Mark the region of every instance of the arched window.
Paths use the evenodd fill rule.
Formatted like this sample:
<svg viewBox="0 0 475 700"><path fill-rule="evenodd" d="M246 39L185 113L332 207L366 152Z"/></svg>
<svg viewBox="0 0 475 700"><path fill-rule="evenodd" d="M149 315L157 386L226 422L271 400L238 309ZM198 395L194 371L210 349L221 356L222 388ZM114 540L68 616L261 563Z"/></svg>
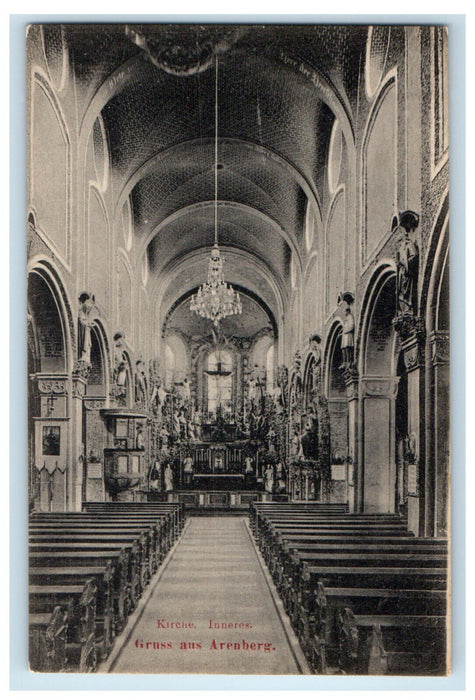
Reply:
<svg viewBox="0 0 475 700"><path fill-rule="evenodd" d="M233 358L231 353L226 351L213 351L208 356L206 369L207 377L207 409L211 419L214 419L220 410L223 416L232 414L232 397L233 379L232 375L233 367Z"/></svg>

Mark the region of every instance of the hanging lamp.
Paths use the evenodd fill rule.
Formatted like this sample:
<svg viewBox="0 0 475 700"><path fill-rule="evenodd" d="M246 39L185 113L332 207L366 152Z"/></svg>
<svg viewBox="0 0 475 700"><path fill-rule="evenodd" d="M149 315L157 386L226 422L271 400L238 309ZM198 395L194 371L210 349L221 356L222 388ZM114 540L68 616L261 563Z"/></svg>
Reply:
<svg viewBox="0 0 475 700"><path fill-rule="evenodd" d="M230 284L225 283L223 267L225 260L221 256L218 244L218 58L216 54L215 60L215 152L214 173L215 177L214 200L214 243L208 263L208 274L207 281L201 285L196 293L191 296L190 310L205 318L209 319L217 327L222 319L228 316L242 313L242 307L239 295Z"/></svg>

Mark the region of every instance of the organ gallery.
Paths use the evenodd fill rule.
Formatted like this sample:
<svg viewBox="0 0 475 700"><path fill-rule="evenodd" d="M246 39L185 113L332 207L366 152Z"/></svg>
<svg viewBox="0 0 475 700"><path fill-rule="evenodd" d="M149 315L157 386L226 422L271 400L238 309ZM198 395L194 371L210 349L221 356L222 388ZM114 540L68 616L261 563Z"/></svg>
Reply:
<svg viewBox="0 0 475 700"><path fill-rule="evenodd" d="M451 667L447 650L449 501L449 186L447 29L441 26L134 24L31 24L27 34L28 163L27 218L28 288L28 447L30 667L45 672L420 675L446 675Z"/></svg>

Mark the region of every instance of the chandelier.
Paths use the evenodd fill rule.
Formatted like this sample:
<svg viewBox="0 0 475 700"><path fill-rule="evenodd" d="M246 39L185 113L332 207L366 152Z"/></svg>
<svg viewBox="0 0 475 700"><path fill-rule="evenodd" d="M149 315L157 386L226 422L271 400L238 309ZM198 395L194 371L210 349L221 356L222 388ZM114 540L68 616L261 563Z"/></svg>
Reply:
<svg viewBox="0 0 475 700"><path fill-rule="evenodd" d="M205 318L209 319L217 327L222 319L230 315L242 314L242 307L239 295L231 285L225 283L223 268L224 260L221 256L218 244L218 58L216 54L215 59L215 153L214 172L215 176L214 209L214 245L211 251L211 256L208 260L208 277L206 282L201 285L197 293L191 296L190 310Z"/></svg>

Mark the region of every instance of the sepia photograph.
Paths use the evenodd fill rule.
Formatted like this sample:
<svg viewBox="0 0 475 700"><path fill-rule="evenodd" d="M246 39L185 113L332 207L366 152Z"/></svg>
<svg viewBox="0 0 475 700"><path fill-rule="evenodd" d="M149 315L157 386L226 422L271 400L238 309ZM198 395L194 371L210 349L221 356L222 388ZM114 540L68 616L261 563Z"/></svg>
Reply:
<svg viewBox="0 0 475 700"><path fill-rule="evenodd" d="M26 30L27 270L28 498L28 669L37 673L447 677L451 672L451 519L449 249L449 30L444 24L67 23L31 23Z"/></svg>

